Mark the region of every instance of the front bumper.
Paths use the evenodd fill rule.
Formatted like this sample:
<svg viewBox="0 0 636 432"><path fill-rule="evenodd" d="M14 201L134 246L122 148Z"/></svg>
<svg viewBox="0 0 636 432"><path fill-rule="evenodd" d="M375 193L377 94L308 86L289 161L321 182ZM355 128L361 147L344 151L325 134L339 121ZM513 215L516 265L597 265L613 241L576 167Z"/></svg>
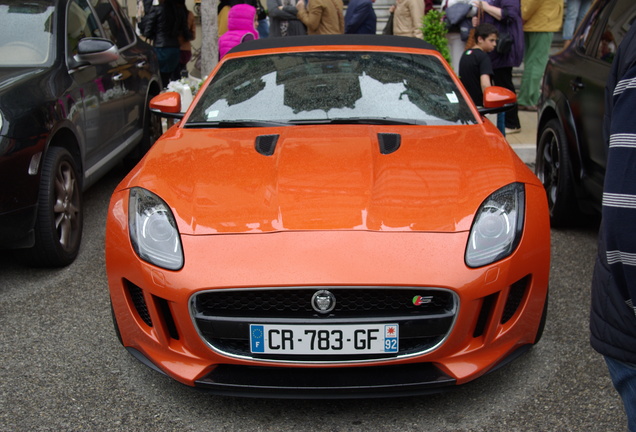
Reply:
<svg viewBox="0 0 636 432"><path fill-rule="evenodd" d="M545 219L527 216L523 239L514 253L502 261L477 269L467 268L462 259L468 233L394 233L355 231L323 232L288 232L246 235L182 236L186 264L179 272L166 271L139 261L128 241L125 192L113 199L107 226L106 256L111 299L124 346L145 362L184 384L204 388L218 394L287 397L345 397L406 395L436 392L443 388L468 382L499 367L535 342L547 297L550 258L549 225ZM429 351L391 358L339 361L332 359L324 362L259 358L215 349L200 336L191 306L193 295L210 290L285 287L292 289L309 287L435 287L451 291L457 296L459 304L451 331L442 344ZM529 203L545 192L538 188L529 188Z"/></svg>

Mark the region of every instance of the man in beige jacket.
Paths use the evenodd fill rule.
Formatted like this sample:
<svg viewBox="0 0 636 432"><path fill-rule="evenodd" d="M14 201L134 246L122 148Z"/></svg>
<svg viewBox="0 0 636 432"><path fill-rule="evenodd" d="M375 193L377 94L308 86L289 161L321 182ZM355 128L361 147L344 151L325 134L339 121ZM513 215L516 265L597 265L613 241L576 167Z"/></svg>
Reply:
<svg viewBox="0 0 636 432"><path fill-rule="evenodd" d="M395 5L390 7L390 13L394 13L393 34L399 36L415 37L423 40L423 36L421 28L422 24L422 18L425 12L425 2L422 0L397 0Z"/></svg>
<svg viewBox="0 0 636 432"><path fill-rule="evenodd" d="M344 34L345 25L344 24L344 17L343 13L344 7L342 0L310 0L306 6L305 0L299 0L296 5L298 11L297 17L307 28L308 35L340 34Z"/></svg>
<svg viewBox="0 0 636 432"><path fill-rule="evenodd" d="M524 70L519 91L518 100L519 110L536 111L540 95L540 86L549 55L554 32L560 31L563 20L564 0L521 0L521 9L525 42L524 65Z"/></svg>

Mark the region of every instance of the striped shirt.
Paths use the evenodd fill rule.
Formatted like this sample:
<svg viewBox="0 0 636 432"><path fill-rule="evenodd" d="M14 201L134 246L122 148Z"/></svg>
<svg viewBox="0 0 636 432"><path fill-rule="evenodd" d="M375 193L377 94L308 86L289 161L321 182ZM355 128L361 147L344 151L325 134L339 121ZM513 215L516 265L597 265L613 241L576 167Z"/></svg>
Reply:
<svg viewBox="0 0 636 432"><path fill-rule="evenodd" d="M609 128L609 144L607 166L602 204L603 222L607 250L606 257L613 276L627 304L633 309L632 299L636 299L636 66L630 68L618 81L612 94L612 113Z"/></svg>

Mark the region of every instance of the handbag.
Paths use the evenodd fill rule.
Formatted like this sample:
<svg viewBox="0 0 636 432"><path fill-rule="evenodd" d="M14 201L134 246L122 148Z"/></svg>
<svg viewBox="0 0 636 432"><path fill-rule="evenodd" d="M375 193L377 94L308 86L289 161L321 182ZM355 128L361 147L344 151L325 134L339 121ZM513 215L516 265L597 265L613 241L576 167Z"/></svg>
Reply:
<svg viewBox="0 0 636 432"><path fill-rule="evenodd" d="M393 35L393 23L394 13L390 13L386 24L382 32L383 35Z"/></svg>
<svg viewBox="0 0 636 432"><path fill-rule="evenodd" d="M512 36L508 31L508 26L506 23L506 28L504 32L503 26L499 33L499 37L496 48L496 53L503 55L507 55L511 51L514 42Z"/></svg>
<svg viewBox="0 0 636 432"><path fill-rule="evenodd" d="M475 28L471 26L471 27L469 31L469 34L466 40L465 50L471 49L476 43L476 40L474 34L475 32ZM479 2L478 6L477 15L478 23L479 23L483 22L484 14L483 8L481 2Z"/></svg>
<svg viewBox="0 0 636 432"><path fill-rule="evenodd" d="M456 29L468 16L472 9L472 5L465 3L456 3L446 8L445 13L444 20L448 29L451 30L456 31Z"/></svg>

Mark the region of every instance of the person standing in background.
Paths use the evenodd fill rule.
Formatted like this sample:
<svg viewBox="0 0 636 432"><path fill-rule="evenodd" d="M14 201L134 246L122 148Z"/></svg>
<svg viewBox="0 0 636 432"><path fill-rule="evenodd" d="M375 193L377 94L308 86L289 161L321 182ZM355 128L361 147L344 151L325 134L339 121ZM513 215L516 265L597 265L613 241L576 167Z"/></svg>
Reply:
<svg viewBox="0 0 636 432"><path fill-rule="evenodd" d="M219 59L223 58L229 50L243 42L249 40L253 40L260 39L255 25L257 24L256 8L248 4L241 3L231 7L228 16L228 29L219 39Z"/></svg>
<svg viewBox="0 0 636 432"><path fill-rule="evenodd" d="M310 0L307 6L304 0L299 0L296 5L298 12L297 17L306 25L308 35L344 34L344 13L343 15L344 5L342 0Z"/></svg>
<svg viewBox="0 0 636 432"><path fill-rule="evenodd" d="M634 117L636 106L636 25L632 24L619 47L612 64L605 91L605 114L603 126L603 136L607 151L607 161L602 203L602 219L599 233L598 250L592 281L590 323L590 345L604 357L614 386L622 398L628 422L629 431L636 432L636 124Z"/></svg>
<svg viewBox="0 0 636 432"><path fill-rule="evenodd" d="M373 6L374 0L350 0L345 17L345 33L350 34L376 34L377 18Z"/></svg>
<svg viewBox="0 0 636 432"><path fill-rule="evenodd" d="M442 11L446 11L449 7L457 7L456 4L465 4L466 11L468 11L463 21L456 25L451 26L448 30L446 37L448 43L453 70L458 74L460 60L466 49L466 43L468 36L466 32L463 39L460 26L466 26L467 29L471 18L476 15L476 8L471 5L471 0L442 0Z"/></svg>
<svg viewBox="0 0 636 432"><path fill-rule="evenodd" d="M257 16L257 31L260 39L269 37L269 23L267 14L260 0L220 0L217 9L218 36L221 37L224 33L228 31L228 15L231 8L232 7L239 4L247 4L252 6L255 8Z"/></svg>
<svg viewBox="0 0 636 432"><path fill-rule="evenodd" d="M465 51L460 60L459 73L460 80L468 92L475 105L479 107L483 106L483 95L486 88L492 86L492 77L494 74L491 62L488 53L493 51L497 46L498 31L496 27L489 23L482 23L475 27L474 37L476 45Z"/></svg>
<svg viewBox="0 0 636 432"><path fill-rule="evenodd" d="M494 85L503 87L516 93L513 77L513 68L518 66L522 63L524 56L524 36L521 12L521 5L519 0L487 0L481 1L473 0L472 4L483 10L483 21L494 25L499 33L500 43L496 49L489 53L494 72ZM516 107L503 113L498 114L497 126L504 135L518 133L522 130ZM501 41L506 33L513 39L506 47Z"/></svg>
<svg viewBox="0 0 636 432"><path fill-rule="evenodd" d="M549 57L553 34L561 29L563 20L563 10L564 4L563 0L521 0L521 9L523 21L525 52L523 60L524 67L518 99L518 110L537 111L537 105L540 95L540 87L546 65Z"/></svg>
<svg viewBox="0 0 636 432"><path fill-rule="evenodd" d="M194 15L192 11L188 10L184 0L176 0L177 7L184 10L187 15L187 24L191 38L187 39L183 36L179 36L180 48L180 54L179 63L172 76L172 80L179 80L184 72L187 74L187 65L192 57L192 48L191 41L196 38L196 27Z"/></svg>
<svg viewBox="0 0 636 432"><path fill-rule="evenodd" d="M280 37L306 35L307 31L305 25L298 19L297 14L298 11L293 0L268 0L267 2L269 18L270 18L270 37Z"/></svg>
<svg viewBox="0 0 636 432"><path fill-rule="evenodd" d="M158 5L152 7L150 11L144 18L142 32L143 36L153 41L154 48L156 53L160 68L160 73L162 80L162 85L166 86L179 63L180 53L180 37L190 41L192 37L188 28L186 12L178 7L176 0L164 0Z"/></svg>
<svg viewBox="0 0 636 432"><path fill-rule="evenodd" d="M422 0L397 0L396 4L390 7L389 12L393 14L393 34L397 36L415 37L423 40L423 36L421 28L422 24L422 18L425 13L425 2Z"/></svg>
<svg viewBox="0 0 636 432"><path fill-rule="evenodd" d="M564 41L568 41L572 39L574 31L578 26L591 6L592 0L567 0L567 4L563 28L562 37Z"/></svg>

